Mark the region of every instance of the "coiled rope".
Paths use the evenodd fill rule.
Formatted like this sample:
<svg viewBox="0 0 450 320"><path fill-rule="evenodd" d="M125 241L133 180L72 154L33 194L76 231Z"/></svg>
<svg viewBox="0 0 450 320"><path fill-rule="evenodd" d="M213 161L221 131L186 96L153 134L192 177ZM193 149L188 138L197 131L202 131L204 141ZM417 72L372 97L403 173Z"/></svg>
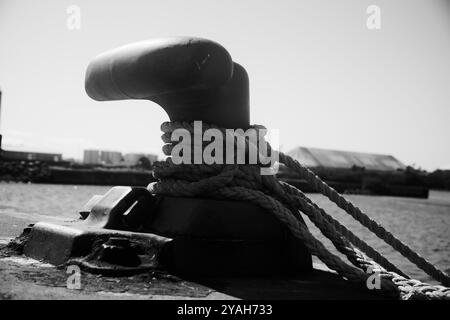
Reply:
<svg viewBox="0 0 450 320"><path fill-rule="evenodd" d="M260 175L260 165L182 164L174 164L170 157L172 149L178 142L172 142L172 132L177 129L186 129L192 136L194 132L194 124L189 122L166 122L161 125L162 139L164 143L163 152L169 157L164 161L155 163L154 174L157 181L149 185L148 189L154 194L189 197L203 196L220 199L230 199L252 202L273 214L284 223L293 235L305 244L311 254L317 257L330 268L349 281L356 282L366 285L368 278L375 273L380 276L380 289L388 295L402 299L450 299L450 287L450 277L415 252L324 182L310 170L286 154L273 150L268 142L264 140L268 152L277 152L279 161L298 175L342 209L430 276L445 286L432 285L410 278L373 248L358 237L322 209L302 192L290 184L280 181L273 175ZM301 213L305 214L332 243L339 252L346 256L352 265L345 262L339 257L330 252L321 242L314 237L300 219ZM223 128L203 123L203 130L214 128L220 130L225 137L229 133ZM258 149L250 141L246 140L245 150ZM251 126L256 130L266 129L261 126Z"/></svg>

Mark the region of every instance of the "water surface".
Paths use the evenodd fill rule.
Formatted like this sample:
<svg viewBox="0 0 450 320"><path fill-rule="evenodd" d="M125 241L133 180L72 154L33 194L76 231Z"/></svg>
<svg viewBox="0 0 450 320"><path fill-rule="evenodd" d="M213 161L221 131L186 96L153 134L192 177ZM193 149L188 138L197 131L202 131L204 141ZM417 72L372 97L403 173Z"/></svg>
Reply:
<svg viewBox="0 0 450 320"><path fill-rule="evenodd" d="M387 229L418 253L443 270L450 271L450 192L431 191L429 199L422 199L349 195L347 197L373 219L379 222ZM4 183L0 183L0 238L15 237L29 223L45 220L54 221L78 218L78 210L92 195L105 193L110 187L104 186L86 186ZM376 248L404 271L414 277L424 281L430 281L429 277L419 270L391 248L329 201L324 197L317 194L309 194L308 196L364 240ZM332 244L322 236L319 231L305 218L313 234L325 242L328 248L332 248Z"/></svg>

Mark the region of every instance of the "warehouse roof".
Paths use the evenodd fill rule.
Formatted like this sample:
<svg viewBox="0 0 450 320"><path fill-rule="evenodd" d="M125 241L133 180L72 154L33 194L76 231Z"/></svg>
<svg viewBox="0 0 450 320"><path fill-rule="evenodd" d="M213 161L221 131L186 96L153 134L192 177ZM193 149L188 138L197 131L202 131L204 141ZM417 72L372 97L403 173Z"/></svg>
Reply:
<svg viewBox="0 0 450 320"><path fill-rule="evenodd" d="M375 170L388 171L401 169L405 169L407 167L393 156L389 155L355 152L303 147L298 147L286 153L307 167L345 168L351 168L355 166L362 167L368 170Z"/></svg>

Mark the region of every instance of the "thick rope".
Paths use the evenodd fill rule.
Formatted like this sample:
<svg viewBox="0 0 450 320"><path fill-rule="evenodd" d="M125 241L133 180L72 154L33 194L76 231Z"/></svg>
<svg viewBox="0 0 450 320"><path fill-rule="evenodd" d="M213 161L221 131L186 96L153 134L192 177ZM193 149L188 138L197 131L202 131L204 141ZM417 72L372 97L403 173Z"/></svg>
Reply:
<svg viewBox="0 0 450 320"><path fill-rule="evenodd" d="M170 157L165 162L155 163L154 174L159 181L149 185L149 190L156 194L179 196L208 196L213 198L241 200L255 203L273 214L284 223L295 237L304 243L310 252L343 277L351 281L365 283L370 275L367 271L378 272L380 276L381 290L404 299L450 299L450 289L442 286L435 286L411 279L379 253L328 214L299 190L285 182L281 182L271 175L261 175L257 165L205 165L173 164ZM313 186L366 227L435 279L446 285L450 284L448 276L421 257L349 202L321 180L315 174L287 155L279 152L279 161L308 181ZM300 212L304 213L348 260L357 268L352 267L326 249L324 245L311 234L305 225L301 223ZM182 122L167 122L162 124L163 140L166 144L163 148L164 153L169 156L174 145L171 140L171 133L176 129L187 129L192 135L194 130L192 123ZM223 134L227 134L225 129L202 123L203 130L211 128L219 129ZM246 148L255 150L256 146L252 145L246 141ZM269 144L265 142L268 149L272 152ZM253 126L257 129L263 127Z"/></svg>

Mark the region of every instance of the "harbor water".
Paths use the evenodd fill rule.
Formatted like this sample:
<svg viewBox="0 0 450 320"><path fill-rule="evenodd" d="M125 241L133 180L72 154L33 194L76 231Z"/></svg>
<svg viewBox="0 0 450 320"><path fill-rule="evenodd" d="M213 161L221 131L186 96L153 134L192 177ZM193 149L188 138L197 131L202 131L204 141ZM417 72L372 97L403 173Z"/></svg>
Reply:
<svg viewBox="0 0 450 320"><path fill-rule="evenodd" d="M403 198L356 195L346 196L369 216L381 224L388 230L418 253L441 269L450 272L450 192L438 191L431 191L428 199ZM78 210L92 195L105 193L110 187L104 186L84 186L8 183L0 183L0 238L6 239L18 235L25 226L36 221L57 221L78 219ZM324 197L317 194L307 194L311 199L346 226L361 238L377 249L402 270L414 278L434 283L429 277L418 269L390 247ZM305 218L311 231L335 253L330 242L322 236L318 230Z"/></svg>

